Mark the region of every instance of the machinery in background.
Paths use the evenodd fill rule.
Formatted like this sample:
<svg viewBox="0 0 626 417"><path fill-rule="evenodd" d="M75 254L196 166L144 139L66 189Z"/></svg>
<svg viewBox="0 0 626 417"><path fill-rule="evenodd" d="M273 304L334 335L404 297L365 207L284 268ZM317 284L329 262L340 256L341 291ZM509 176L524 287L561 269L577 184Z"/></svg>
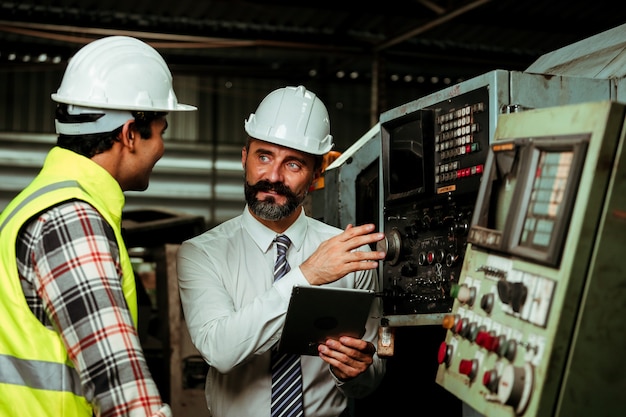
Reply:
<svg viewBox="0 0 626 417"><path fill-rule="evenodd" d="M440 324L445 314L451 311L454 300L450 290L458 283L466 249L467 237L486 159L499 115L530 109L611 98L611 83L607 80L554 76L496 70L385 112L380 116L381 140L379 223L387 238L378 246L388 254L378 271L382 281L384 313L391 326Z"/></svg>
<svg viewBox="0 0 626 417"><path fill-rule="evenodd" d="M380 225L387 238L380 247L389 253L378 272L382 280L384 313L391 326L405 326L439 324L452 307L454 296L451 292L458 282L464 258L469 228L489 146L492 140L500 114L515 113L528 110L603 100L622 101L626 97L623 80L626 75L626 24L544 55L524 72L495 70L382 113L379 120L381 130L380 191Z"/></svg>
<svg viewBox="0 0 626 417"><path fill-rule="evenodd" d="M624 78L626 74L626 24L542 57L524 72L493 71L382 113L377 124L326 170L324 219L337 227L373 221L386 236L383 246L389 256L379 267L385 316L381 320L381 328L395 328L395 349L387 359L387 374L376 394L356 404L370 415L400 414L413 407L418 392L421 408L430 405L442 415L470 417L482 412L489 416L557 416L620 415L616 406L616 393L624 389L623 367L624 331L618 310L624 305L623 265L595 264L595 275L602 266L611 274L595 279L588 270L584 291L568 278L552 284L554 269L542 263L559 256L555 245L531 251L522 247L493 273L520 262L512 259L527 252L551 254L532 263L524 261L529 273L541 276L534 285L554 286L549 311L526 317L523 303L532 303L531 294L543 291L525 286L524 281L488 278L492 260L506 257L493 254L485 255L468 242L491 146L500 117L514 117L529 110L600 101L625 101ZM479 305L493 302L504 333L503 347L494 352L497 323L485 333L482 326L494 320ZM619 259L619 244L608 228L598 252L605 252L601 260ZM611 203L613 222L624 221L624 199ZM596 231L584 225L587 243L592 246ZM468 272L478 263L484 264L489 267L476 274ZM605 302L609 304L595 318L590 312ZM559 292L566 286L574 290L571 300ZM514 360L496 356L504 348ZM547 319L544 328L534 323L543 315ZM591 257L567 267L591 264ZM502 200L503 212L516 207ZM518 338L508 351L508 337ZM497 298L499 284L506 303ZM577 322L575 311L587 313ZM597 190L589 196L596 197L607 190ZM596 322L601 322L597 333L592 333ZM457 315L459 309L466 315L458 321ZM475 300L473 307L467 305L470 298ZM556 221L556 228L568 228ZM622 225L614 231L624 234ZM560 269L559 277L570 272ZM553 121L541 120L548 127Z"/></svg>
<svg viewBox="0 0 626 417"><path fill-rule="evenodd" d="M356 416L362 410L368 415L401 413L413 405L416 391L443 415L460 416L465 405L463 400L436 383L438 348L447 331L441 325L444 317L452 311L454 298L450 293L460 278L469 229L485 163L500 113L520 111L524 108L542 107L610 98L613 90L608 80L560 77L496 70L383 113L378 123L325 170L325 187L312 193L312 198L323 197L323 220L344 229L349 224L375 223L386 236L383 244L388 258L379 265L384 313L380 329L394 329L394 348L382 346L388 357L386 378L375 394L355 402ZM381 397L394 399L389 402L380 402ZM406 375L410 375L410 384L405 383Z"/></svg>
<svg viewBox="0 0 626 417"><path fill-rule="evenodd" d="M603 101L534 110L501 116L484 168L484 172L467 237L467 249L458 282L450 286L454 301L451 313L444 317L445 339L439 350L436 382L482 414L491 417L540 416L614 416L623 413L621 397L626 386L623 352L626 347L626 326L621 318L626 297L626 258L622 255L626 230L626 195L625 104Z"/></svg>
<svg viewBox="0 0 626 417"><path fill-rule="evenodd" d="M126 209L122 215L122 227L124 239L133 263L137 287L139 316L138 331L148 366L164 401L170 404L174 415L210 416L204 396L204 387L208 366L192 343L184 319L180 301L176 268L176 256L180 243L205 231L207 225L203 216L158 208Z"/></svg>
<svg viewBox="0 0 626 417"><path fill-rule="evenodd" d="M373 223L379 226L379 163L381 150L380 145L380 125L376 124L328 166L324 173L325 179L325 188L320 200L323 201L324 221L337 227L344 228L349 224L356 225L367 223Z"/></svg>

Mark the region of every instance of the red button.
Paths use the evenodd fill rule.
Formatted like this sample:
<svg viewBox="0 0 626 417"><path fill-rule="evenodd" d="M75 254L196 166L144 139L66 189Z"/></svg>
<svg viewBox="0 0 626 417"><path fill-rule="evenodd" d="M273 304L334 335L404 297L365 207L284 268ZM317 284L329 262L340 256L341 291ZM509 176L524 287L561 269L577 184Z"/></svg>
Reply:
<svg viewBox="0 0 626 417"><path fill-rule="evenodd" d="M476 370L476 367L475 360L461 360L459 366L459 371L461 374L466 375L472 379L474 378Z"/></svg>
<svg viewBox="0 0 626 417"><path fill-rule="evenodd" d="M442 364L446 361L447 357L447 345L445 341L440 344L440 345L438 353L438 363L441 364Z"/></svg>

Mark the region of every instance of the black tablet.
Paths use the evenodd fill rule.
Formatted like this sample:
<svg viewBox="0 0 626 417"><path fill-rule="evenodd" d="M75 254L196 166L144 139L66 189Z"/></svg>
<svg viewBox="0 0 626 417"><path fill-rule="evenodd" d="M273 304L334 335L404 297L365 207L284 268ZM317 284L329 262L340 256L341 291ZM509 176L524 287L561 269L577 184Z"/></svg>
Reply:
<svg viewBox="0 0 626 417"><path fill-rule="evenodd" d="M279 351L318 356L317 345L329 338L337 339L341 336L346 335L358 338L363 336L375 294L373 290L352 289L324 286L317 286L305 287L295 286L293 289L279 346Z"/></svg>

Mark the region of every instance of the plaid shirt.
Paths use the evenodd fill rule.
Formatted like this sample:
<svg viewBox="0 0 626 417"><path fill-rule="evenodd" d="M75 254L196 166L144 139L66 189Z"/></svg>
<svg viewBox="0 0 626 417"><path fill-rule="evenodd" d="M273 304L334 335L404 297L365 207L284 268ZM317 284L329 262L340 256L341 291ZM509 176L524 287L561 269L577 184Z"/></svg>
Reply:
<svg viewBox="0 0 626 417"><path fill-rule="evenodd" d="M149 372L135 327L124 297L121 284L122 274L118 247L113 230L93 207L85 202L73 201L51 208L29 223L19 235L16 248L19 273L24 294L33 313L46 327L58 329L71 359L79 374L84 394L94 407L95 414L103 417L134 416L171 416L169 405L163 404L156 385Z"/></svg>

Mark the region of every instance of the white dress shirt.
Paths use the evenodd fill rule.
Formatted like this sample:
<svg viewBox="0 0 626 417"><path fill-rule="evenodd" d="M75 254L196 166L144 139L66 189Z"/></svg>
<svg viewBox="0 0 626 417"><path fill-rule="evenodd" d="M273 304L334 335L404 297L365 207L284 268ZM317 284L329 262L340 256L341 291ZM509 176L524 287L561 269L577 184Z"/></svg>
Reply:
<svg viewBox="0 0 626 417"><path fill-rule="evenodd" d="M213 417L270 417L271 376L270 369L270 350L279 341L293 285L306 286L310 285L298 268L317 248L324 241L339 234L342 230L306 216L304 210L297 220L285 233L293 242L286 255L292 270L275 283L273 273L276 251L273 241L277 234L260 223L251 215L246 207L241 215L182 243L178 253L177 272L184 315L193 343L210 366L205 389L207 404ZM364 396L374 390L384 375L385 361L374 354L374 362L364 374L347 382L341 382L332 374L327 363L316 356L302 356L305 413L307 417L336 417L347 407L347 396L356 398ZM379 290L376 269L349 274L328 286ZM376 298L363 339L371 341L376 347L381 304ZM365 244L360 250L371 250Z"/></svg>

